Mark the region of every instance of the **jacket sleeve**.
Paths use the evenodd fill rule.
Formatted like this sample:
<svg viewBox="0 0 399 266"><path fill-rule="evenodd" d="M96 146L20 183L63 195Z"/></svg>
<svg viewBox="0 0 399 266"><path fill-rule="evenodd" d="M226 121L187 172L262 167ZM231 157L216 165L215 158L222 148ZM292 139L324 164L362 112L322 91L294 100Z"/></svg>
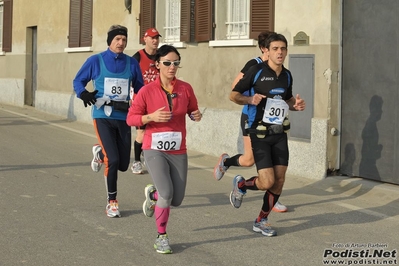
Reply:
<svg viewBox="0 0 399 266"><path fill-rule="evenodd" d="M192 114L190 113L199 109L198 106L198 102L195 94L193 89L191 85L187 83L187 87L186 92L187 90L188 98L189 102L188 103L187 114L189 115Z"/></svg>
<svg viewBox="0 0 399 266"><path fill-rule="evenodd" d="M144 86L144 83L141 70L139 64L136 60L132 58L131 61L132 77L133 75L132 82L132 86L134 90L134 94L137 94L140 89Z"/></svg>
<svg viewBox="0 0 399 266"><path fill-rule="evenodd" d="M98 77L100 71L97 56L92 56L87 59L78 72L75 77L73 81L73 87L76 94L78 98L80 98L80 94L87 89L85 88L90 81L93 80Z"/></svg>

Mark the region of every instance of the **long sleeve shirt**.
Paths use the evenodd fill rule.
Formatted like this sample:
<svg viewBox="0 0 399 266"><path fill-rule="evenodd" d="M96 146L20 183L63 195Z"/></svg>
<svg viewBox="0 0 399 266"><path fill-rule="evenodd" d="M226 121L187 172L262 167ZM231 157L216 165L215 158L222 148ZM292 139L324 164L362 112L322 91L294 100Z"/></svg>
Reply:
<svg viewBox="0 0 399 266"><path fill-rule="evenodd" d="M156 80L144 86L134 99L127 116L127 124L131 126L143 126L142 116L150 114L163 107L167 110L171 111L173 115L171 120L167 122L149 122L146 126L142 149L145 150L151 149L156 150L161 150L173 154L182 154L186 153L186 115L190 115L194 111L198 110L198 103L192 87L186 82L177 79L172 92L173 96L171 104L169 104L166 92L162 89L159 76ZM160 138L164 132L167 139L171 137L171 142L175 141L181 145L177 145L178 149L173 149L173 144L167 143L170 147L160 146L157 144L163 144ZM173 136L180 135L180 139L172 140L173 137L167 132L174 132Z"/></svg>
<svg viewBox="0 0 399 266"><path fill-rule="evenodd" d="M86 61L78 72L73 82L73 86L76 93L77 97L80 97L80 94L84 91L86 86L91 80L95 80L100 74L100 63L97 55L91 55ZM105 51L100 53L100 55L103 59L106 67L110 72L117 73L121 73L125 70L126 66L127 60L128 55L124 54L119 54L112 52L109 48ZM130 66L132 77L132 86L134 90L134 93L137 93L144 84L143 83L142 74L138 63L135 59L131 58L130 61Z"/></svg>
<svg viewBox="0 0 399 266"><path fill-rule="evenodd" d="M143 81L141 71L138 63L135 59L123 54L117 54L113 52L108 48L106 51L89 57L78 72L73 82L73 86L77 96L80 97L81 93L86 90L85 88L90 81L92 81L95 89L99 92L96 94L97 104L92 106L92 118L108 118L122 120L126 119L127 112L117 110L113 107L109 106L104 106L98 99L99 97L103 99L102 103L111 99L114 99L120 101L129 101L132 95L140 90L143 85Z"/></svg>

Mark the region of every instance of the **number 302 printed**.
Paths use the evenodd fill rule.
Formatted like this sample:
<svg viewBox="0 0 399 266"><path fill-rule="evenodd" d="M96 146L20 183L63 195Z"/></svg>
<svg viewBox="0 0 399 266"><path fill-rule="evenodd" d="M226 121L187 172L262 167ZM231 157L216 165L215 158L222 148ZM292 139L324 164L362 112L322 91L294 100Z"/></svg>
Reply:
<svg viewBox="0 0 399 266"><path fill-rule="evenodd" d="M159 150L164 150L168 151L169 150L175 150L176 148L176 141L158 141L156 148Z"/></svg>

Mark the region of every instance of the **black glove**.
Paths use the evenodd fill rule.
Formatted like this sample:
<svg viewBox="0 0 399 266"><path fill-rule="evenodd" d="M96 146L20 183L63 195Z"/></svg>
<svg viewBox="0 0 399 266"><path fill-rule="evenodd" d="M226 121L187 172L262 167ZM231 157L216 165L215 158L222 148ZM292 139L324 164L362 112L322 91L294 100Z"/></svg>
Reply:
<svg viewBox="0 0 399 266"><path fill-rule="evenodd" d="M98 90L92 91L94 92L89 92L86 90L80 94L80 99L84 102L84 106L87 107L88 105L91 106L92 104L94 105L96 101L95 95L98 93Z"/></svg>

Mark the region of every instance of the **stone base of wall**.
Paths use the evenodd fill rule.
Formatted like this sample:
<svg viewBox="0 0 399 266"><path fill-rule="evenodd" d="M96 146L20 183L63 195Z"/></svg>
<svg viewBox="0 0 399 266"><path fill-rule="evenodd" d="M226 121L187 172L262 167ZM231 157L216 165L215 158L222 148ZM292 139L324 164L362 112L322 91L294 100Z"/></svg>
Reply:
<svg viewBox="0 0 399 266"><path fill-rule="evenodd" d="M0 102L7 104L18 106L23 106L24 104L24 94L25 80L23 79L13 79L3 78L1 79L0 80Z"/></svg>
<svg viewBox="0 0 399 266"><path fill-rule="evenodd" d="M73 93L69 94L58 93L46 91L37 91L36 94L35 108L41 111L65 117L72 121L78 121L88 123L92 123L91 112L91 107L85 108L82 101Z"/></svg>
<svg viewBox="0 0 399 266"><path fill-rule="evenodd" d="M204 114L201 122L197 123L187 119L187 141L188 149L219 157L221 154L225 152L232 156L238 153L243 153L243 148L242 133L240 129L240 111L234 111L204 108L200 108ZM290 159L287 174L299 176L305 176L309 178L318 180L326 177L327 169L327 159L326 155L327 143L327 120L319 119L312 119L311 141L302 141L289 139L289 145Z"/></svg>
<svg viewBox="0 0 399 266"><path fill-rule="evenodd" d="M328 124L326 119L318 119L312 118L311 141L308 142L289 140L289 149L290 155L289 166L286 174L292 174L298 176L306 176L307 178L319 180L325 178L327 174L327 140Z"/></svg>

